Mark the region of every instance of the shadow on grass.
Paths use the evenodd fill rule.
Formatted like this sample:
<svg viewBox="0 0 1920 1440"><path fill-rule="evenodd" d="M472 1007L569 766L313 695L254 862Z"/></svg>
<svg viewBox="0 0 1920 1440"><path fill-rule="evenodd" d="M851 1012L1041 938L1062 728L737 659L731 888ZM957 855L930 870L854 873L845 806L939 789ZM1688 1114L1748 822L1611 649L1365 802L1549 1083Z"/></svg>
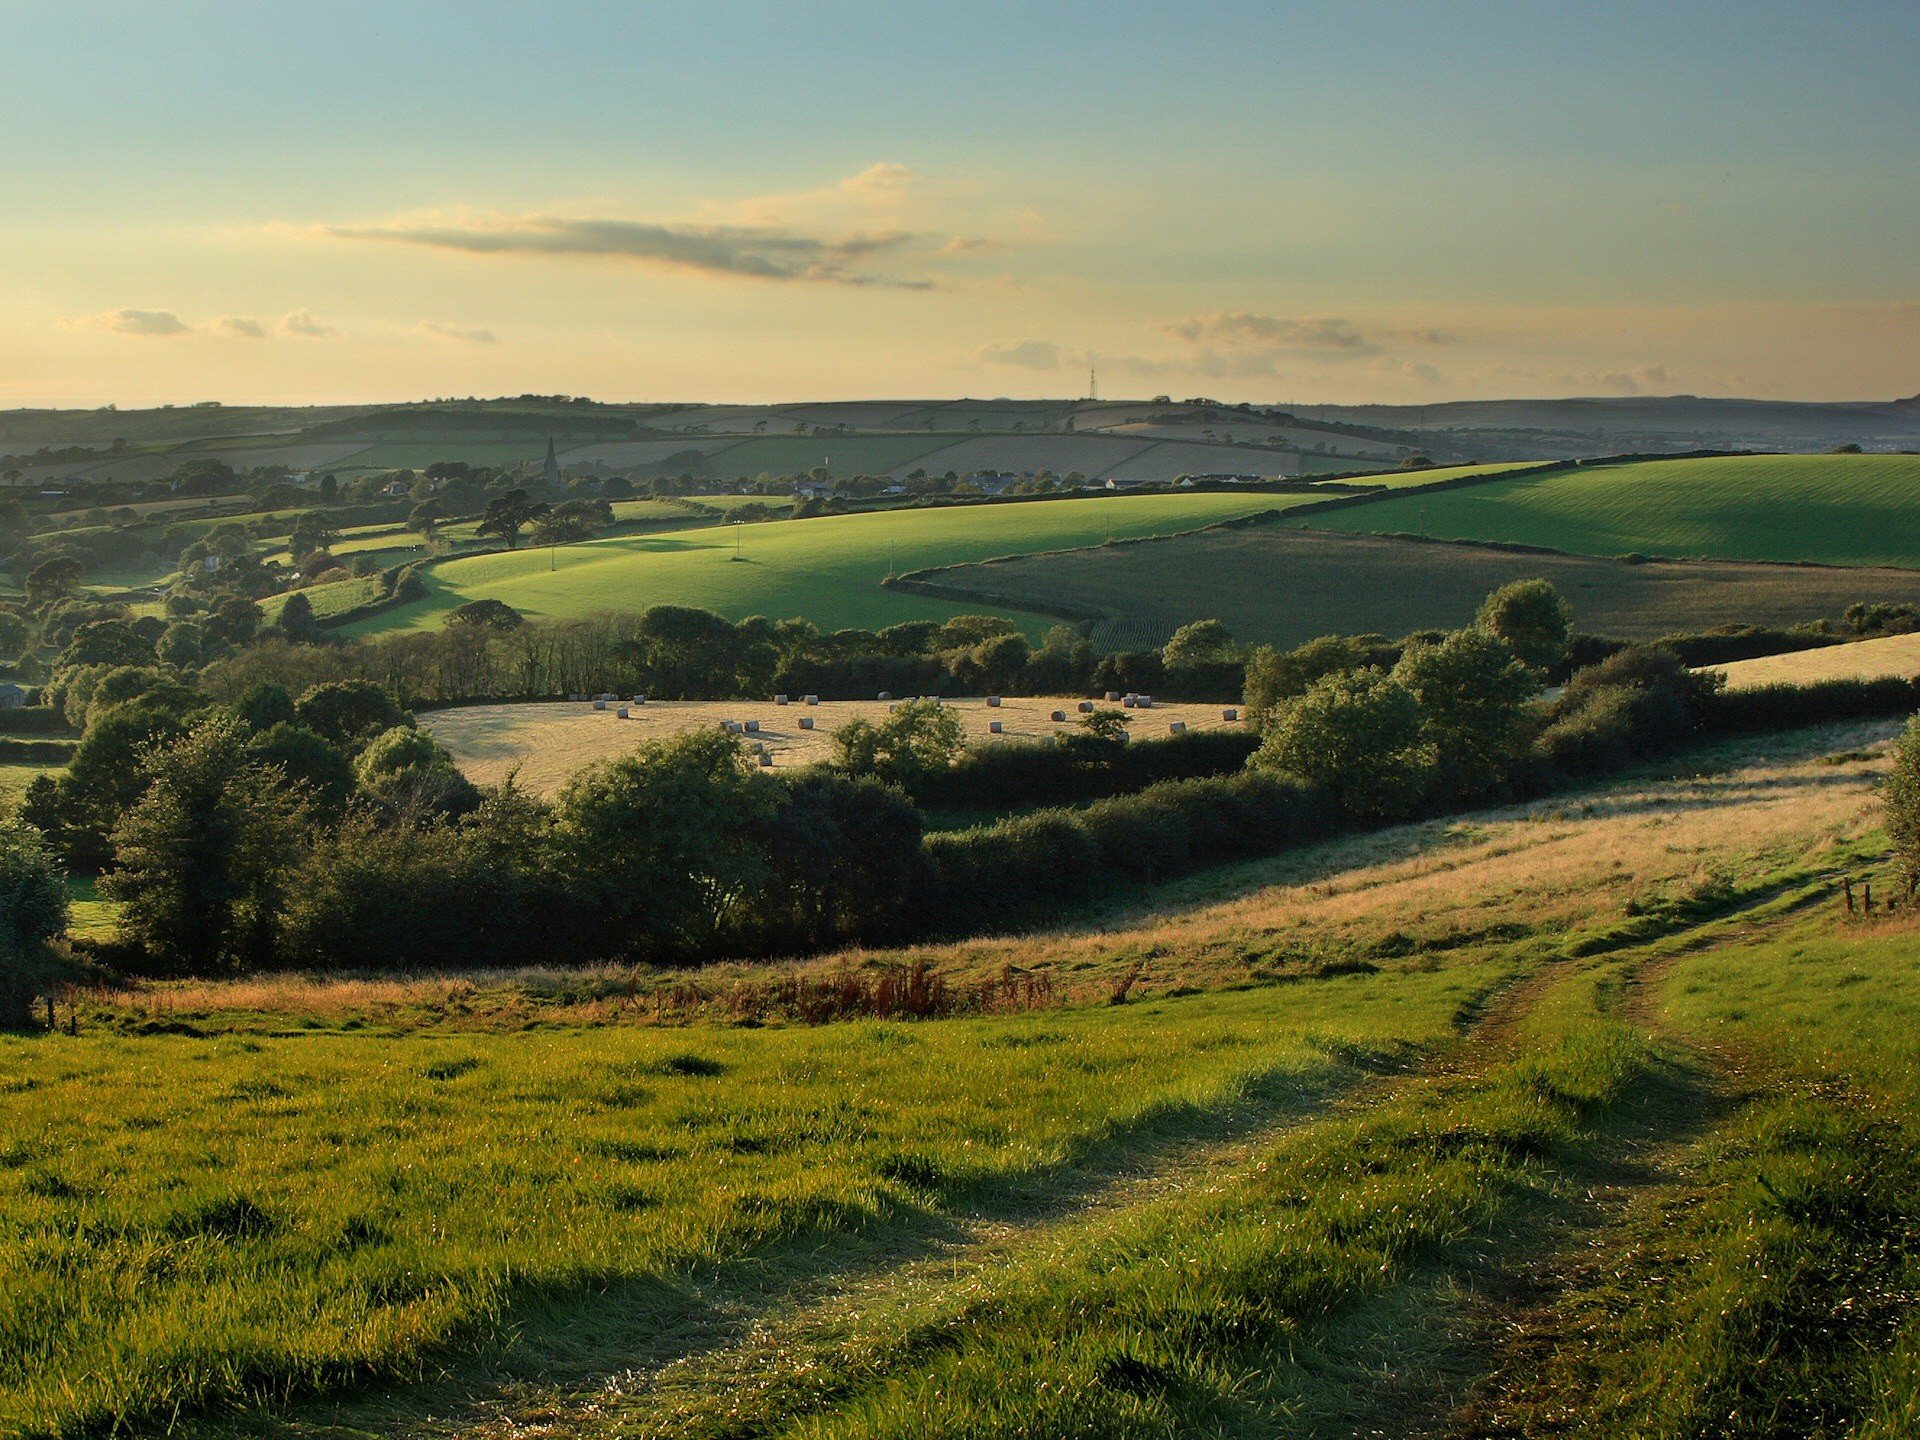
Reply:
<svg viewBox="0 0 1920 1440"><path fill-rule="evenodd" d="M525 1285L512 1291L499 1324L452 1340L410 1368L375 1380L342 1374L339 1392L280 1404L226 1408L169 1426L168 1434L196 1440L214 1436L339 1437L463 1435L532 1396L577 1397L743 1339L768 1313L794 1310L888 1272L979 1242L981 1226L1038 1224L1068 1215L1202 1152L1314 1116L1368 1076L1405 1072L1422 1054L1413 1046L1371 1047L1329 1043L1319 1047L1336 1066L1315 1082L1288 1068L1258 1072L1220 1102L1172 1101L1071 1145L1061 1163L1019 1175L968 1182L921 1174L906 1154L889 1171L913 1193L872 1212L855 1206L818 1206L789 1235L737 1256L652 1276L592 1275L561 1286Z"/></svg>

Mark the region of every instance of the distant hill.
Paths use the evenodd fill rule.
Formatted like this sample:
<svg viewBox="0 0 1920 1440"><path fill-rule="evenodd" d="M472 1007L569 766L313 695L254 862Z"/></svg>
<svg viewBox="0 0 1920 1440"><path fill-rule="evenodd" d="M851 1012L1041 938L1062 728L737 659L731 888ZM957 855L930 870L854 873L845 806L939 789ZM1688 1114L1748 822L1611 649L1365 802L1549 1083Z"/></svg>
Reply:
<svg viewBox="0 0 1920 1440"><path fill-rule="evenodd" d="M1421 406L1284 406L1301 419L1377 427L1454 446L1479 447L1490 458L1581 458L1603 453L1677 451L1692 449L1755 449L1815 452L1854 442L1869 450L1920 450L1920 397L1884 402L1797 402L1669 396L1467 401Z"/></svg>
<svg viewBox="0 0 1920 1440"><path fill-rule="evenodd" d="M351 476L454 461L504 468L538 464L551 438L564 464L584 474L644 476L688 473L718 481L828 469L836 477L980 472L1078 474L1091 481L1170 481L1184 475L1315 476L1393 470L1415 453L1448 464L1717 449L1819 452L1850 443L1875 451L1920 449L1920 400L1824 404L1683 397L1478 401L1425 406L1260 406L1204 400L858 400L771 405L609 404L566 396L334 407L187 406L140 410L0 410L0 467L35 485L75 478L127 481L161 479L195 457L216 457L241 470L275 467Z"/></svg>

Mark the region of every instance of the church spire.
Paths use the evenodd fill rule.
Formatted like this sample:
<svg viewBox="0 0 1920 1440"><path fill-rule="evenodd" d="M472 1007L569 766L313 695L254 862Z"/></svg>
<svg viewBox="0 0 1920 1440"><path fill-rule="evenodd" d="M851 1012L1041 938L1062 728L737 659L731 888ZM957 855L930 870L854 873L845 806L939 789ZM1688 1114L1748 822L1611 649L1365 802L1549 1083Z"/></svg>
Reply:
<svg viewBox="0 0 1920 1440"><path fill-rule="evenodd" d="M550 486L559 484L560 478L560 469L553 440L550 436L543 467L543 482Z"/></svg>

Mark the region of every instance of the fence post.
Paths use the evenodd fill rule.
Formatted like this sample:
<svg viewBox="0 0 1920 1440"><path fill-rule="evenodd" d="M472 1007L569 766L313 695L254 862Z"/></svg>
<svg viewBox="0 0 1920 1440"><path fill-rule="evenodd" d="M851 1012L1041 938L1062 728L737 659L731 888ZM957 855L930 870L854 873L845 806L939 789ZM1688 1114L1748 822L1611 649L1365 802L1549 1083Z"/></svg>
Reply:
<svg viewBox="0 0 1920 1440"><path fill-rule="evenodd" d="M1843 876L1842 881L1844 892L1845 907L1848 914L1855 913L1855 899L1850 876Z"/></svg>

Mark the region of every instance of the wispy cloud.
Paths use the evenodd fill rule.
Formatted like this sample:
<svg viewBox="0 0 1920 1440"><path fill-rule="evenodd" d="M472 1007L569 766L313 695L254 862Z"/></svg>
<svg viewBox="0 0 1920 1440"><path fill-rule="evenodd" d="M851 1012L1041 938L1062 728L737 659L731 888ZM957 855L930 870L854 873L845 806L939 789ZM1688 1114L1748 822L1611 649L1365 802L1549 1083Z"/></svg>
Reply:
<svg viewBox="0 0 1920 1440"><path fill-rule="evenodd" d="M899 230L855 234L834 238L763 226L681 225L605 218L536 215L462 221L397 222L380 225L326 227L324 234L340 240L389 243L479 255L586 258L618 261L724 277L770 281L931 288L930 280L890 278L873 272L872 263L927 245L923 237Z"/></svg>
<svg viewBox="0 0 1920 1440"><path fill-rule="evenodd" d="M71 327L104 329L115 333L146 337L175 337L194 333L193 328L172 311L129 308L121 308L67 322Z"/></svg>
<svg viewBox="0 0 1920 1440"><path fill-rule="evenodd" d="M489 346L499 344L498 336L490 329L447 324L429 321L421 323L418 327L421 332L440 338L461 343Z"/></svg>
<svg viewBox="0 0 1920 1440"><path fill-rule="evenodd" d="M63 322L68 328L94 328L127 335L164 338L196 336L257 340L267 338L269 330L265 323L252 317L237 315L223 316L202 325L191 324L172 311L122 308ZM287 313L274 325L272 333L286 337L337 339L339 331L317 319L310 310L304 308Z"/></svg>
<svg viewBox="0 0 1920 1440"><path fill-rule="evenodd" d="M981 347L973 352L970 358L980 363L1006 365L1039 370L1058 369L1063 359L1061 348L1052 342L1034 339L1012 342L997 342Z"/></svg>

